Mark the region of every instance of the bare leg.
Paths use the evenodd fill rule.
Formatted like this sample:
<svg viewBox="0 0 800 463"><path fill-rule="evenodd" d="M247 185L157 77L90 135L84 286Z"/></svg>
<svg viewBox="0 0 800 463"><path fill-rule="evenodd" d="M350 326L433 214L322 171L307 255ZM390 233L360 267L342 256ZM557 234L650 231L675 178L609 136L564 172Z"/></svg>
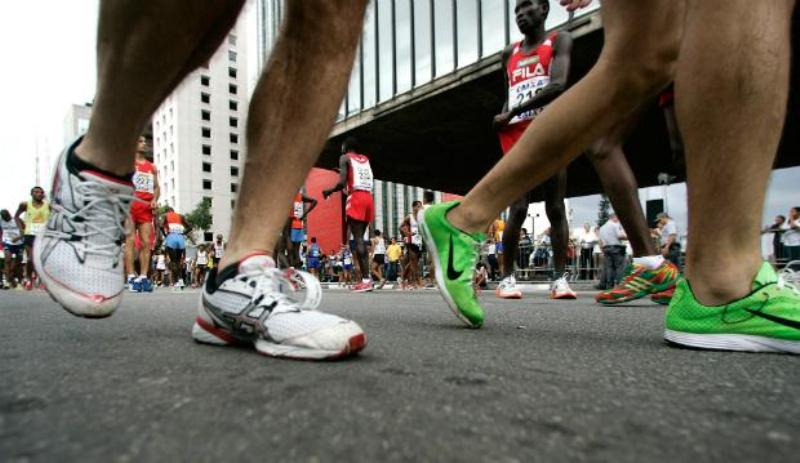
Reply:
<svg viewBox="0 0 800 463"><path fill-rule="evenodd" d="M325 2L287 1L286 16L281 35L276 44L266 68L256 88L251 101L247 132L248 154L243 182L232 225L232 233L229 248L221 262L223 268L256 249L271 253L283 223L287 208L317 158L329 134L348 82L354 60L356 47L361 33L367 0L333 0ZM325 82L325 91L308 91L318 87L320 82ZM314 72L308 72L308 63L314 63Z"/></svg>
<svg viewBox="0 0 800 463"><path fill-rule="evenodd" d="M124 246L124 259L125 269L126 275L131 275L135 273L135 267L134 263L135 259L135 238L137 231L137 226L132 224L130 230L133 230L126 238Z"/></svg>
<svg viewBox="0 0 800 463"><path fill-rule="evenodd" d="M527 193L522 198L517 200L511 204L508 219L504 229L502 238L503 250L505 258L501 266L501 277L504 278L513 274L518 252L520 230L526 217L529 204Z"/></svg>
<svg viewBox="0 0 800 463"><path fill-rule="evenodd" d="M140 262L140 275L144 275L149 277L150 261L151 253L150 242L153 231L153 227L152 223L144 223L139 225L139 230L141 245L139 254Z"/></svg>
<svg viewBox="0 0 800 463"><path fill-rule="evenodd" d="M551 242L553 250L553 266L555 275L560 277L565 271L566 267L568 240L569 242L569 227L564 203L564 199L566 195L567 179L567 174L566 169L562 169L554 176L546 181L543 185L545 192L545 208L547 217L551 224Z"/></svg>
<svg viewBox="0 0 800 463"><path fill-rule="evenodd" d="M156 0L144 2L134 0L106 1L101 2L98 35L98 85L89 130L76 152L80 158L102 169L121 175L131 173L135 154L136 141L153 112L163 100L188 74L212 55L235 22L245 0L210 0L199 3L176 0Z"/></svg>
<svg viewBox="0 0 800 463"><path fill-rule="evenodd" d="M368 256L363 237L366 230L369 224L365 222L349 219L348 220L348 225L350 232L354 238L356 245L354 251L354 259L358 268L362 280L370 277L370 268L368 264Z"/></svg>
<svg viewBox="0 0 800 463"><path fill-rule="evenodd" d="M451 210L448 217L454 226L472 232L484 230L495 216L515 199L552 176L597 140L626 118L646 100L668 84L672 77L674 64L678 54L684 16L681 0L656 0L645 2L621 0L605 0L602 5L605 34L605 45L597 63L583 79L552 103L529 127L514 147L468 194L460 206Z"/></svg>
<svg viewBox="0 0 800 463"><path fill-rule="evenodd" d="M723 3L703 0L691 3L676 81L676 107L679 125L685 141L687 158L689 227L686 274L699 301L708 305L722 304L744 296L750 292L752 280L762 262L759 232L767 184L784 122L788 95L790 51L790 21L794 0L759 2L736 0ZM734 53L730 50L747 51Z"/></svg>
<svg viewBox="0 0 800 463"><path fill-rule="evenodd" d="M629 132L632 125L637 121L639 117L633 117L613 130L608 136L592 145L587 154L599 176L602 186L621 222L631 245L634 257L651 256L658 253L653 242L650 238L650 231L638 195L638 184L622 149L621 144Z"/></svg>

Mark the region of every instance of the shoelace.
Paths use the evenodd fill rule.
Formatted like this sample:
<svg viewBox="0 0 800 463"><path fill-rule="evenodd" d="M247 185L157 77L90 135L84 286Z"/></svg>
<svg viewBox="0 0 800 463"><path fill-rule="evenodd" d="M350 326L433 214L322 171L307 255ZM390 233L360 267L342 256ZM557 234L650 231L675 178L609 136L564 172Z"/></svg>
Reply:
<svg viewBox="0 0 800 463"><path fill-rule="evenodd" d="M794 285L800 282L800 273L794 271L791 267L793 263L800 265L800 261L795 261L788 263L778 276L778 280L776 286L780 289L790 289L795 295L800 296L800 288Z"/></svg>
<svg viewBox="0 0 800 463"><path fill-rule="evenodd" d="M61 230L46 230L45 235L68 240L74 236L82 238L74 243L81 243L86 254L92 254L117 258L120 251L120 239L128 233L125 225L132 201L142 201L131 195L120 194L118 190L102 183L86 180L75 186L75 190L81 195L85 204L82 208L74 212L70 212L62 206L57 204L53 205L53 209L60 213L75 231L71 233L67 233ZM94 235L101 235L109 240L103 244L87 238ZM84 232L79 231L81 227L75 224L83 224L86 228Z"/></svg>
<svg viewBox="0 0 800 463"><path fill-rule="evenodd" d="M251 301L253 306L268 309L269 314L292 312L299 312L305 310L312 310L319 306L321 299L321 291L318 281L311 274L295 270L296 276L289 279L284 271L276 268L263 268L255 275L240 274L233 278L253 287ZM297 292L292 283L294 278L301 279L306 289L305 298L301 301L294 300L290 295Z"/></svg>

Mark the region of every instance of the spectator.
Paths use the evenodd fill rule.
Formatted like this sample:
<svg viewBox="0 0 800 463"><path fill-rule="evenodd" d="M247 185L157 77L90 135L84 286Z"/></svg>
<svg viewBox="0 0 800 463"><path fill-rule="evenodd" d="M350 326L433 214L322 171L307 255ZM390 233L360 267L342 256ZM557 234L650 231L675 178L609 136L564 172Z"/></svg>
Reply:
<svg viewBox="0 0 800 463"><path fill-rule="evenodd" d="M485 264L482 262L478 262L476 265L476 271L474 276L473 285L476 290L481 289L486 289L488 282L488 273Z"/></svg>
<svg viewBox="0 0 800 463"><path fill-rule="evenodd" d="M496 275L499 270L499 263L497 258L496 249L496 244L495 240L490 238L487 242L486 248L487 252L487 260L489 268L489 277L492 281L496 279Z"/></svg>
<svg viewBox="0 0 800 463"><path fill-rule="evenodd" d="M529 267L530 257L533 251L533 243L531 238L526 228L521 228L520 234L519 245L519 259L518 266L521 268L525 268Z"/></svg>
<svg viewBox="0 0 800 463"><path fill-rule="evenodd" d="M595 275L594 269L593 254L594 249L599 240L596 231L592 229L590 223L586 222L584 225L578 236L578 241L580 248L580 259L579 263L580 269L580 278L586 280L594 279Z"/></svg>
<svg viewBox="0 0 800 463"><path fill-rule="evenodd" d="M386 251L386 257L388 261L387 280L394 282L396 282L399 274L399 263L402 256L402 249L398 243L396 238L392 236L390 243Z"/></svg>
<svg viewBox="0 0 800 463"><path fill-rule="evenodd" d="M599 229L598 237L603 251L603 279L600 284L601 289L609 289L615 287L618 283L624 272L625 253L626 248L621 241L627 239L623 228L615 214L611 214L608 221Z"/></svg>
<svg viewBox="0 0 800 463"><path fill-rule="evenodd" d="M777 215L774 220L773 224L765 226L761 234L771 233L773 236L773 259L777 262L781 260L784 256L783 243L783 235L786 229L786 216L781 215Z"/></svg>
<svg viewBox="0 0 800 463"><path fill-rule="evenodd" d="M674 221L667 213L663 212L657 215L658 220L661 222L662 226L660 238L660 247L662 255L668 260L673 263L676 267L681 268L680 258L681 250L681 246L678 240L678 230Z"/></svg>
<svg viewBox="0 0 800 463"><path fill-rule="evenodd" d="M800 207L793 207L789 212L786 228L783 234L783 246L784 254L789 261L800 260Z"/></svg>

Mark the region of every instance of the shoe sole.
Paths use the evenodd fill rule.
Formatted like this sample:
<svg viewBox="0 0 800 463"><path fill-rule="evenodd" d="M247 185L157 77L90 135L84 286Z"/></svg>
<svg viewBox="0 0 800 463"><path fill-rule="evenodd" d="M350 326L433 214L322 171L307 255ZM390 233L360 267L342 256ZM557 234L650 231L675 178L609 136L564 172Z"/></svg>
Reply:
<svg viewBox="0 0 800 463"><path fill-rule="evenodd" d="M522 299L522 295L521 293L509 294L505 294L495 293L498 298L503 299L513 299L515 300Z"/></svg>
<svg viewBox="0 0 800 463"><path fill-rule="evenodd" d="M77 293L66 287L56 279L50 277L42 263L39 253L33 251L33 260L34 266L41 280L44 284L45 290L53 301L62 306L66 311L75 316L92 319L98 319L110 317L119 305L124 287L120 292L113 296L96 300ZM34 244L34 249L41 248L41 235L37 235Z"/></svg>
<svg viewBox="0 0 800 463"><path fill-rule="evenodd" d="M573 293L574 294L570 294L558 295L558 296L551 294L550 298L554 300L576 300L578 296Z"/></svg>
<svg viewBox="0 0 800 463"><path fill-rule="evenodd" d="M679 346L705 350L735 351L744 352L779 353L800 354L800 341L791 341L752 335L728 334L701 334L681 332L667 329L664 333L665 340L669 343Z"/></svg>
<svg viewBox="0 0 800 463"><path fill-rule="evenodd" d="M356 354L365 348L367 343L366 334L361 331L354 322L347 322L347 328L353 330L353 334L349 338L347 344L343 349L337 350L313 349L274 343L261 339L257 340L253 343L246 343L236 338L226 331L216 327L211 323L198 316L192 329L192 338L199 343L220 346L241 346L249 344L253 346L259 354L271 357L298 360L336 360L345 358Z"/></svg>
<svg viewBox="0 0 800 463"><path fill-rule="evenodd" d="M482 324L475 324L469 320L466 316L462 314L447 290L443 275L444 270L441 266L440 261L440 257L434 241L428 229L424 214L423 218L418 225L420 230L423 234L425 239L433 245L427 247L433 255L433 262L435 269L435 277L439 291L443 298L457 318L471 328L480 328Z"/></svg>

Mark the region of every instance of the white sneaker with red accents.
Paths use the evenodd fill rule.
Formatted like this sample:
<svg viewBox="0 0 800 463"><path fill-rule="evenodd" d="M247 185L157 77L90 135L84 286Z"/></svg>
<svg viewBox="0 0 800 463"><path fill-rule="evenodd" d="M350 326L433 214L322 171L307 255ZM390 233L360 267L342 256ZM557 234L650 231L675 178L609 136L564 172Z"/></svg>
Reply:
<svg viewBox="0 0 800 463"><path fill-rule="evenodd" d="M216 269L210 273L204 286L198 314L191 334L197 342L218 345L233 345L238 344L253 345L259 353L269 356L308 360L319 360L343 358L361 351L366 345L366 335L357 323L337 316L313 310L320 302L319 282L309 274L297 271L293 279L300 276L306 293L304 301L297 301L293 297L297 281L290 281L284 272L277 268L271 257L259 254L250 256L241 261L237 268L229 267L222 269L219 284Z"/></svg>
<svg viewBox="0 0 800 463"><path fill-rule="evenodd" d="M498 285L496 289L496 296L503 299L522 299L522 292L518 288L514 277L510 275L502 279Z"/></svg>
<svg viewBox="0 0 800 463"><path fill-rule="evenodd" d="M125 284L122 254L126 231L124 225L129 213L131 203L135 200L132 184L92 170L79 170L69 167L67 160L80 141L80 138L61 154L55 169L52 191L51 213L44 230L36 236L33 251L33 260L38 274L52 298L72 314L90 318L108 317L118 307Z"/></svg>
<svg viewBox="0 0 800 463"><path fill-rule="evenodd" d="M568 281L569 273L565 272L562 276L554 281L551 286L551 299L576 299L577 297L576 293L570 288Z"/></svg>

